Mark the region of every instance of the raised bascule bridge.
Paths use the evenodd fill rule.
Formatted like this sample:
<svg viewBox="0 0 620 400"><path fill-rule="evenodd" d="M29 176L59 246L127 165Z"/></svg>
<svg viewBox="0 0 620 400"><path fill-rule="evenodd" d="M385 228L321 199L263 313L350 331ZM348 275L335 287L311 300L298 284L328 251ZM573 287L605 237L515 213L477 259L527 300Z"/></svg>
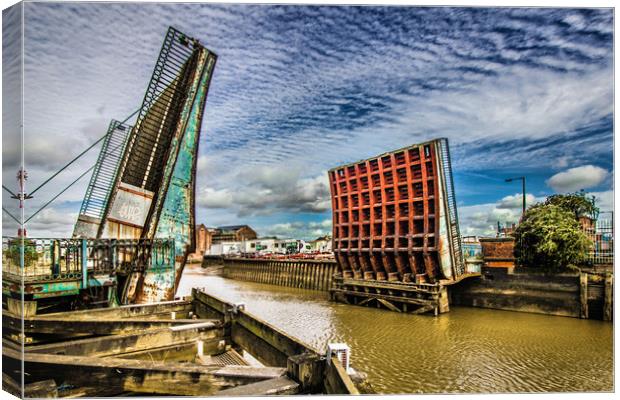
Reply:
<svg viewBox="0 0 620 400"><path fill-rule="evenodd" d="M273 259L222 257L224 277L275 285L329 292L332 299L350 304L371 306L400 312L437 314L449 312L450 292L448 288L469 277L481 276L477 266L464 262L453 183L448 139L436 139L328 170L331 193L333 225L332 247L335 259Z"/></svg>
<svg viewBox="0 0 620 400"><path fill-rule="evenodd" d="M200 132L207 95L217 57L197 40L189 37L171 27L167 32L140 108L124 121L112 121L102 142L102 146L84 197L72 238L3 238L4 250L17 249L23 242L26 255L22 269L17 251L4 251L3 294L10 309L19 309L22 300L18 288L24 278L24 306L28 313L75 308L82 306L146 303L173 299L188 254L194 251L196 164ZM133 115L137 115L133 127L126 123Z"/></svg>
<svg viewBox="0 0 620 400"><path fill-rule="evenodd" d="M188 256L195 248L195 193L198 146L205 104L217 57L195 39L169 27L140 109L123 121L112 121L106 134L97 142L103 143L96 164L72 183L93 171L71 238L29 238L22 233L17 237L3 237L3 389L21 397L64 397L151 394L186 396L214 395L229 396L317 393L358 394L339 352L325 354L286 334L245 311L243 304L232 304L197 289L181 300L174 296ZM23 182L16 198L23 202L32 196L23 192ZM133 126L127 124L132 115L138 115ZM253 355L251 364L243 352Z"/></svg>
<svg viewBox="0 0 620 400"><path fill-rule="evenodd" d="M448 143L448 139L436 139L335 168L328 172L332 197L333 233L333 249L340 271L330 291L333 298L351 304L378 306L395 311L420 313L427 312L441 313L449 311L449 294L447 288L467 277L479 276L479 272L467 271L462 252Z"/></svg>

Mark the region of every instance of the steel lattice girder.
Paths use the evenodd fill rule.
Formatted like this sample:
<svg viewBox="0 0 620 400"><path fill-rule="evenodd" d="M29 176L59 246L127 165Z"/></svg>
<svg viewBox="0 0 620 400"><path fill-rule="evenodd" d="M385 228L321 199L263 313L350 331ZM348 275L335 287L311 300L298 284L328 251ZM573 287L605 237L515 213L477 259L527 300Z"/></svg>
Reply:
<svg viewBox="0 0 620 400"><path fill-rule="evenodd" d="M464 273L463 261L447 139L439 139L408 147L365 160L331 169L328 173L332 196L334 253L341 268L358 278L411 281L419 274L432 282L442 279L454 280Z"/></svg>

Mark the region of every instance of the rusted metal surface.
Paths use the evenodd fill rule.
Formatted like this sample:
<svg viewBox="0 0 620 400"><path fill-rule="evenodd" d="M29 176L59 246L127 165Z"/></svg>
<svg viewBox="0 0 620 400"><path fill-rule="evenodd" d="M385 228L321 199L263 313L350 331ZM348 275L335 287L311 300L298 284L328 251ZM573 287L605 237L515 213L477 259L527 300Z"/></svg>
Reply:
<svg viewBox="0 0 620 400"><path fill-rule="evenodd" d="M117 283L117 276L131 270L146 270L161 269L172 271L175 258L174 240L168 239L142 240L39 238L27 239L3 237L3 295L19 299L23 288L25 301L48 298L76 295L89 288L113 288ZM140 252L149 254L147 258L136 258L135 255ZM110 293L106 300L116 302L115 293ZM22 246L25 256L22 262L19 257Z"/></svg>
<svg viewBox="0 0 620 400"><path fill-rule="evenodd" d="M3 362L4 382L20 379L22 362L24 366L24 385L33 385L46 380L52 392L59 397L89 397L116 396L136 393L185 396L283 394L354 394L358 392L346 372L329 376L325 357L314 349L248 313L236 306L194 289L191 299L153 304L125 306L90 311L64 312L26 318L23 323L26 328L22 335L20 317L4 310ZM258 360L262 360L262 365L250 366L236 351L242 349ZM324 383L325 378L330 379L331 386Z"/></svg>
<svg viewBox="0 0 620 400"><path fill-rule="evenodd" d="M328 291L332 286L333 277L337 271L337 265L335 261L331 260L285 260L263 259L233 258L224 258L220 260L223 264L223 276L232 279L243 280L275 285L313 290Z"/></svg>
<svg viewBox="0 0 620 400"><path fill-rule="evenodd" d="M486 267L491 267L510 268L515 266L515 259L514 255L515 241L513 237L501 237L499 238L480 238L480 242L482 249L483 260Z"/></svg>
<svg viewBox="0 0 620 400"><path fill-rule="evenodd" d="M193 98L192 102L188 100L182 114L184 129L178 141L174 141L176 145L170 148L171 155L166 166L165 179L145 227L144 237L172 237L175 241L177 255L173 277L172 288L161 281L163 276L157 273L147 272L143 285L137 300L143 302L171 298L176 290L188 255L194 251L195 245L195 181L198 145L202 120L208 89L216 59L214 55L203 48L199 48L198 64L202 68L197 68L190 94ZM176 150L176 158L172 156Z"/></svg>
<svg viewBox="0 0 620 400"><path fill-rule="evenodd" d="M121 299L122 303L159 301L173 298L187 255L195 249L195 177L199 137L208 89L217 57L197 41L170 27L164 41L135 124L126 138L118 134L119 126L111 125L110 141L118 141L123 152L118 152L119 145L114 146L114 153L109 155L110 143L105 143L95 172L91 180L75 231L77 236L126 239L175 239L175 265L166 267L150 265L148 261L154 259L145 249L136 249L135 259L141 259L148 268L129 271L128 277L122 282Z"/></svg>
<svg viewBox="0 0 620 400"><path fill-rule="evenodd" d="M440 139L411 146L362 161L334 168L328 172L332 197L334 253L345 278L410 282L426 282L453 281L465 273L462 254L447 139Z"/></svg>
<svg viewBox="0 0 620 400"><path fill-rule="evenodd" d="M123 155L131 127L113 119L109 126L108 131L103 143L81 207L77 222L74 228L73 237L95 238L97 234L105 208L108 203Z"/></svg>

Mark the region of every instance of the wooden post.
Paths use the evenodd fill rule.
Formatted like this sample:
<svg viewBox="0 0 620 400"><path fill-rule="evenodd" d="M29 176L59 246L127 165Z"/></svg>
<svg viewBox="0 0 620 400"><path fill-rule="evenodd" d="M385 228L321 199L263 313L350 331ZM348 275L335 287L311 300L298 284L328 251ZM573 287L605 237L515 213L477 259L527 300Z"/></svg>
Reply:
<svg viewBox="0 0 620 400"><path fill-rule="evenodd" d="M581 306L580 311L580 318L585 319L589 318L588 317L588 277L587 273L581 272L579 277L580 281L580 302Z"/></svg>
<svg viewBox="0 0 620 400"><path fill-rule="evenodd" d="M288 357L287 364L287 375L301 385L302 392L309 393L321 393L323 386L323 379L325 362L318 354L306 353L299 354Z"/></svg>
<svg viewBox="0 0 620 400"><path fill-rule="evenodd" d="M611 321L613 316L613 273L607 273L605 277L604 305L603 314L603 321Z"/></svg>

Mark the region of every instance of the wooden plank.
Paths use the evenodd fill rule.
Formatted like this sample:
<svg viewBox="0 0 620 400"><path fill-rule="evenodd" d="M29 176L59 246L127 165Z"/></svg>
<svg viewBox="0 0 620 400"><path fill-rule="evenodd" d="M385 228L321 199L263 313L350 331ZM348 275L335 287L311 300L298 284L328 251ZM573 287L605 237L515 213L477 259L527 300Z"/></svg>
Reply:
<svg viewBox="0 0 620 400"><path fill-rule="evenodd" d="M605 277L605 289L604 298L603 321L611 321L613 317L613 273L608 273Z"/></svg>
<svg viewBox="0 0 620 400"><path fill-rule="evenodd" d="M189 319L163 319L157 320L141 319L119 318L118 319L82 320L78 323L70 318L46 318L32 317L24 319L24 333L33 333L56 334L59 332L66 334L93 334L98 335L113 334L139 331L149 329L155 329L177 325L195 323L197 320ZM2 321L4 327L15 331L21 331L22 325L21 319L9 313L3 312Z"/></svg>
<svg viewBox="0 0 620 400"><path fill-rule="evenodd" d="M325 360L323 356L313 353L305 353L288 357L287 364L287 375L301 385L300 391L304 393L323 393L324 383Z"/></svg>
<svg viewBox="0 0 620 400"><path fill-rule="evenodd" d="M343 279L343 285L349 286L377 288L393 290L398 290L412 292L428 293L432 293L436 291L438 287L437 285L421 284L408 283L398 282L391 282L371 281L352 279Z"/></svg>
<svg viewBox="0 0 620 400"><path fill-rule="evenodd" d="M580 281L580 318L584 319L588 319L588 274L581 272L579 277Z"/></svg>
<svg viewBox="0 0 620 400"><path fill-rule="evenodd" d="M190 300L175 300L173 301L167 301L156 303L136 305L125 305L117 307L63 312L37 315L37 319L67 319L80 320L84 319L88 320L130 318L135 319L138 317L169 315L170 312L176 312L178 317L182 316L184 312L192 311L192 304Z"/></svg>
<svg viewBox="0 0 620 400"><path fill-rule="evenodd" d="M2 372L2 390L3 390L21 399L23 395L22 392L22 388L20 383L4 372Z"/></svg>
<svg viewBox="0 0 620 400"><path fill-rule="evenodd" d="M436 308L432 305L424 305L426 306L419 307L419 308L415 310L410 312L410 314L414 314L414 315L418 314L422 314L424 313L433 311Z"/></svg>
<svg viewBox="0 0 620 400"><path fill-rule="evenodd" d="M58 389L54 380L48 379L41 381L35 382L24 385L23 398L53 398L58 397ZM21 384L3 372L2 375L2 389L20 398L22 397L22 391Z"/></svg>
<svg viewBox="0 0 620 400"><path fill-rule="evenodd" d="M234 343L247 351L261 363L268 366L281 367L286 367L288 356L282 352L245 328L234 322L231 328L231 338Z"/></svg>
<svg viewBox="0 0 620 400"><path fill-rule="evenodd" d="M192 288L192 296L194 300L199 302L207 306L211 309L215 311L223 316L231 306L230 304L212 295L207 295L202 291L196 288Z"/></svg>
<svg viewBox="0 0 620 400"><path fill-rule="evenodd" d="M362 297L366 297L379 298L379 296L384 299L406 303L410 304L423 305L427 305L432 300L428 300L409 298L403 297L369 293L354 291L339 289L332 289L333 292L341 293L349 295L353 295Z"/></svg>
<svg viewBox="0 0 620 400"><path fill-rule="evenodd" d="M237 397L246 396L260 396L283 395L294 395L299 393L300 385L294 381L285 376L240 386L223 390L217 393L218 396L233 396Z"/></svg>
<svg viewBox="0 0 620 400"><path fill-rule="evenodd" d="M126 352L122 354L115 355L115 357L137 359L150 361L181 361L185 362L194 360L197 356L197 342L187 342L187 343L165 346L132 352ZM226 343L230 343L230 337L207 340L203 340L203 354L215 354L224 351Z"/></svg>
<svg viewBox="0 0 620 400"><path fill-rule="evenodd" d="M344 394L359 395L359 392L346 372L337 357L332 356L330 361L326 368L325 377L325 389L327 394Z"/></svg>
<svg viewBox="0 0 620 400"><path fill-rule="evenodd" d="M261 368L241 366L227 366L223 367L171 362L154 362L144 363L144 361L111 357L106 358L25 353L24 357L25 367L29 374L29 378L35 380L41 377L76 386L90 387L93 381L106 382L101 388L102 393L121 393L127 391L139 393L151 393L190 396L214 394L221 389L283 376L287 370L283 368ZM11 363L19 363L22 354L6 348L4 354Z"/></svg>
<svg viewBox="0 0 620 400"><path fill-rule="evenodd" d="M161 347L165 347L203 340L219 338L224 336L224 330L221 325L210 322L209 326L196 327L192 329L179 331L172 328L166 328L155 330L83 339L27 347L26 351L30 353L38 353L72 355L107 356L146 350L154 350Z"/></svg>
<svg viewBox="0 0 620 400"><path fill-rule="evenodd" d="M385 299L377 297L376 300L383 305L392 311L399 312L401 312L401 310L397 307Z"/></svg>
<svg viewBox="0 0 620 400"><path fill-rule="evenodd" d="M274 347L281 351L288 356L299 354L306 352L312 352L320 354L317 350L295 338L287 334L283 331L263 321L242 309L235 317L235 322L239 324Z"/></svg>

